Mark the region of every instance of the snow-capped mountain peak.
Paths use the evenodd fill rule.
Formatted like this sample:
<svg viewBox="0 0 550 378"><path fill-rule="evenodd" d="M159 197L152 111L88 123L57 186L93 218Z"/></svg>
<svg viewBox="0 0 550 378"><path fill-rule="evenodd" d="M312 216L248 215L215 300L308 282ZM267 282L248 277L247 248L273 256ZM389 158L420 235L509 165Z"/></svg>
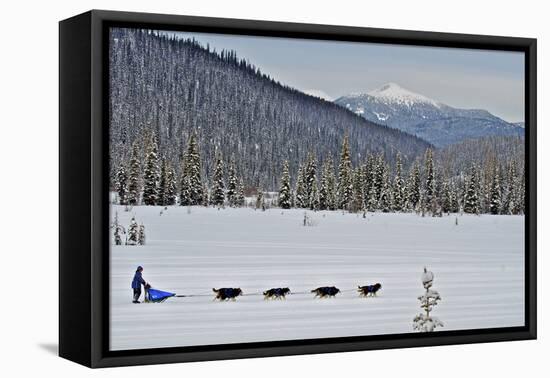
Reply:
<svg viewBox="0 0 550 378"><path fill-rule="evenodd" d="M366 93L369 95L384 101L411 106L415 104L429 104L439 108L440 104L436 101L417 93L415 93L404 88L395 83L388 83L378 88Z"/></svg>

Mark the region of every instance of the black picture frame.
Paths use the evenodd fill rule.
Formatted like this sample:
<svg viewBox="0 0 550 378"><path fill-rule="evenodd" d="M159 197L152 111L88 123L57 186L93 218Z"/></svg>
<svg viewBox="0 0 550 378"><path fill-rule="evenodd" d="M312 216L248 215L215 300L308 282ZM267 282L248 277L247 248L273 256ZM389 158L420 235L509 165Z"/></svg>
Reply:
<svg viewBox="0 0 550 378"><path fill-rule="evenodd" d="M214 18L92 10L59 23L59 124L60 184L59 201L59 356L90 367L102 367L290 355L489 342L534 339L537 333L536 258L536 39L335 26ZM420 334L403 334L253 343L122 351L109 351L109 296L108 183L107 145L108 139L107 90L108 86L107 63L108 30L110 26L175 30L316 39L495 50L520 51L525 53L525 122L526 173L525 260L525 327L440 332Z"/></svg>

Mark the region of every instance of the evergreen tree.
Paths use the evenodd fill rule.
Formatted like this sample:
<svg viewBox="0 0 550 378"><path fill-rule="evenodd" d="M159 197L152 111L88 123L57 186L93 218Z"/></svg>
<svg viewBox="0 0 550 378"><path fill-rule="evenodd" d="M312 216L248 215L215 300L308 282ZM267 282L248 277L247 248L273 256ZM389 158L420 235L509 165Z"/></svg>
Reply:
<svg viewBox="0 0 550 378"><path fill-rule="evenodd" d="M464 208L464 212L472 214L479 214L480 210L479 195L479 177L478 170L475 164L471 164L470 173L468 178L467 191L466 189Z"/></svg>
<svg viewBox="0 0 550 378"><path fill-rule="evenodd" d="M388 175L388 169L384 167L382 178L382 184L380 192L379 207L383 212L390 212L392 207L391 196L392 188L390 187Z"/></svg>
<svg viewBox="0 0 550 378"><path fill-rule="evenodd" d="M435 174L434 170L433 153L432 148L427 148L425 155L425 195L426 203L431 204L436 193Z"/></svg>
<svg viewBox="0 0 550 378"><path fill-rule="evenodd" d="M223 162L222 158L220 154L218 154L215 167L211 197L211 203L215 206L223 206L225 201L225 192L224 171Z"/></svg>
<svg viewBox="0 0 550 378"><path fill-rule="evenodd" d="M156 205L158 200L158 182L159 172L157 150L157 144L153 136L149 136L147 146L144 171L144 184L143 201L145 205Z"/></svg>
<svg viewBox="0 0 550 378"><path fill-rule="evenodd" d="M245 202L244 183L242 177L239 180L239 182L237 194L237 199L236 203L238 207L242 207L245 206Z"/></svg>
<svg viewBox="0 0 550 378"><path fill-rule="evenodd" d="M312 189L311 194L309 199L310 201L310 209L313 210L319 210L319 192L318 187L317 180L314 180L312 184Z"/></svg>
<svg viewBox="0 0 550 378"><path fill-rule="evenodd" d="M128 180L128 184L127 203L130 205L139 205L140 189L140 169L139 146L136 140L133 144L132 149L132 153L129 167L130 167Z"/></svg>
<svg viewBox="0 0 550 378"><path fill-rule="evenodd" d="M402 211L404 208L404 183L402 177L402 168L401 155L398 153L396 157L396 165L394 181L393 190L393 199L392 197L393 205L393 209L396 211Z"/></svg>
<svg viewBox="0 0 550 378"><path fill-rule="evenodd" d="M320 183L319 198L319 209L322 210L326 210L329 208L328 189L328 165L326 161L325 163L322 170Z"/></svg>
<svg viewBox="0 0 550 378"><path fill-rule="evenodd" d="M160 169L160 179L158 185L158 197L157 204L162 206L166 206L166 199L165 194L166 196L167 178L167 165L166 167L167 162L165 158L161 158Z"/></svg>
<svg viewBox="0 0 550 378"><path fill-rule="evenodd" d="M139 243L139 228L137 223L134 216L133 218L132 216L131 222L128 228L128 238L126 244L129 245L138 245Z"/></svg>
<svg viewBox="0 0 550 378"><path fill-rule="evenodd" d="M128 190L127 185L127 180L128 180L126 172L124 165L120 165L120 166L117 172L116 179L116 190L118 194L119 202L120 205L126 205L127 203L127 194Z"/></svg>
<svg viewBox="0 0 550 378"><path fill-rule="evenodd" d="M337 191L335 174L334 169L334 164L332 158L327 159L326 168L327 169L326 176L326 203L327 209L331 210L335 210L337 207Z"/></svg>
<svg viewBox="0 0 550 378"><path fill-rule="evenodd" d="M494 173L493 171L493 176L490 187L490 202L489 209L490 213L495 215L499 214L502 205L501 200L501 194L500 179L498 165L495 164Z"/></svg>
<svg viewBox="0 0 550 378"><path fill-rule="evenodd" d="M421 194L420 187L420 168L418 162L415 162L410 172L407 185L407 207L411 210L415 210L418 208Z"/></svg>
<svg viewBox="0 0 550 378"><path fill-rule="evenodd" d="M442 197L441 208L442 212L447 213L453 212L452 211L453 203L452 193L450 185L448 180L444 180L442 186Z"/></svg>
<svg viewBox="0 0 550 378"><path fill-rule="evenodd" d="M300 166L298 170L298 174L297 178L296 187L295 206L298 208L307 208L308 206L307 199L305 171L304 167Z"/></svg>
<svg viewBox="0 0 550 378"><path fill-rule="evenodd" d="M234 158L232 156L228 170L228 175L227 196L227 200L230 206L233 207L237 206L237 185L238 185Z"/></svg>
<svg viewBox="0 0 550 378"><path fill-rule="evenodd" d="M352 196L352 200L349 208L350 212L357 212L362 211L365 207L364 201L363 184L363 179L360 168L356 168L353 172L353 182L352 187L353 191Z"/></svg>
<svg viewBox="0 0 550 378"><path fill-rule="evenodd" d="M318 200L313 198L313 187L317 185L317 173L316 175L317 167L316 160L313 154L310 152L306 166L305 175L305 199L306 207L312 208L312 202Z"/></svg>
<svg viewBox="0 0 550 378"><path fill-rule="evenodd" d="M139 227L138 240L138 244L141 245L145 245L146 240L145 233L145 228L143 224L142 223Z"/></svg>
<svg viewBox="0 0 550 378"><path fill-rule="evenodd" d="M283 171L281 181L281 186L279 191L279 195L278 202L279 206L284 209L289 209L291 206L291 191L290 182L289 163L285 160L283 164Z"/></svg>
<svg viewBox="0 0 550 378"><path fill-rule="evenodd" d="M187 149L183 157L180 181L180 205L185 206L205 204L204 191L201 174L201 162L199 150L194 132L190 137L188 142Z"/></svg>
<svg viewBox="0 0 550 378"><path fill-rule="evenodd" d="M350 203L352 199L352 165L349 144L348 136L346 134L343 141L338 176L338 208L343 209L349 209Z"/></svg>
<svg viewBox="0 0 550 378"><path fill-rule="evenodd" d="M424 271L421 277L422 282L425 289L426 290L424 294L418 298L421 304L421 308L425 311L415 316L413 320L413 329L422 332L433 332L438 327L443 327L444 325L439 319L431 315L434 308L439 302L441 298L440 294L435 290L431 289L433 283L434 277L433 273L424 268Z"/></svg>
<svg viewBox="0 0 550 378"><path fill-rule="evenodd" d="M176 200L176 175L173 167L169 161L166 161L166 169L165 167L166 172L165 187L163 195L164 199L163 200L165 206L170 206L175 204Z"/></svg>

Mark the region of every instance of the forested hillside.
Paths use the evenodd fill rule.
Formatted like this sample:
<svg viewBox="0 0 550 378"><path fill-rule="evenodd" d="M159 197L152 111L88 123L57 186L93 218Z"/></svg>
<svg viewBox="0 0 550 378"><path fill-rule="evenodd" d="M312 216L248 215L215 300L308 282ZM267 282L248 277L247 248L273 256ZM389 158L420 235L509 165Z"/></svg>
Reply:
<svg viewBox="0 0 550 378"><path fill-rule="evenodd" d="M264 74L250 62L238 58L235 52L229 51L216 52L191 40L177 39L147 31L119 28L111 29L110 42L110 129L111 183L120 165L128 166L134 142L138 145L142 162L146 137L152 132L157 143L159 159L165 158L174 169L177 177L181 174L182 162L191 134L196 134L201 160L201 172L204 177L212 177L217 156L227 162L233 159L237 173L247 187L262 187L268 190L277 190L284 160L288 160L293 176L298 170L298 164L311 154L321 162L331 158L337 162L344 136L348 134L352 161L356 165L370 152L384 155L388 162L394 162L396 153L400 153L406 166L430 146L427 142L398 130L375 124L337 105L305 94L281 84Z"/></svg>

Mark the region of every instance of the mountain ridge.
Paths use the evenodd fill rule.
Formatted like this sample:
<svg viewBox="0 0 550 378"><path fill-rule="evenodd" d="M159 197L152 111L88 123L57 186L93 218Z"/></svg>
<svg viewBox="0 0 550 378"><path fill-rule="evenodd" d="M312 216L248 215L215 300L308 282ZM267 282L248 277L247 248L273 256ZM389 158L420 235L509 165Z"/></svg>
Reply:
<svg viewBox="0 0 550 378"><path fill-rule="evenodd" d="M466 109L456 108L414 92L408 90L394 83L388 83L379 88L362 93L355 93L337 98L334 102L360 115L364 118L371 121L381 123L419 137L439 147L443 147L467 139L496 135L523 135L523 129L516 124L508 122L492 114L484 109Z"/></svg>

